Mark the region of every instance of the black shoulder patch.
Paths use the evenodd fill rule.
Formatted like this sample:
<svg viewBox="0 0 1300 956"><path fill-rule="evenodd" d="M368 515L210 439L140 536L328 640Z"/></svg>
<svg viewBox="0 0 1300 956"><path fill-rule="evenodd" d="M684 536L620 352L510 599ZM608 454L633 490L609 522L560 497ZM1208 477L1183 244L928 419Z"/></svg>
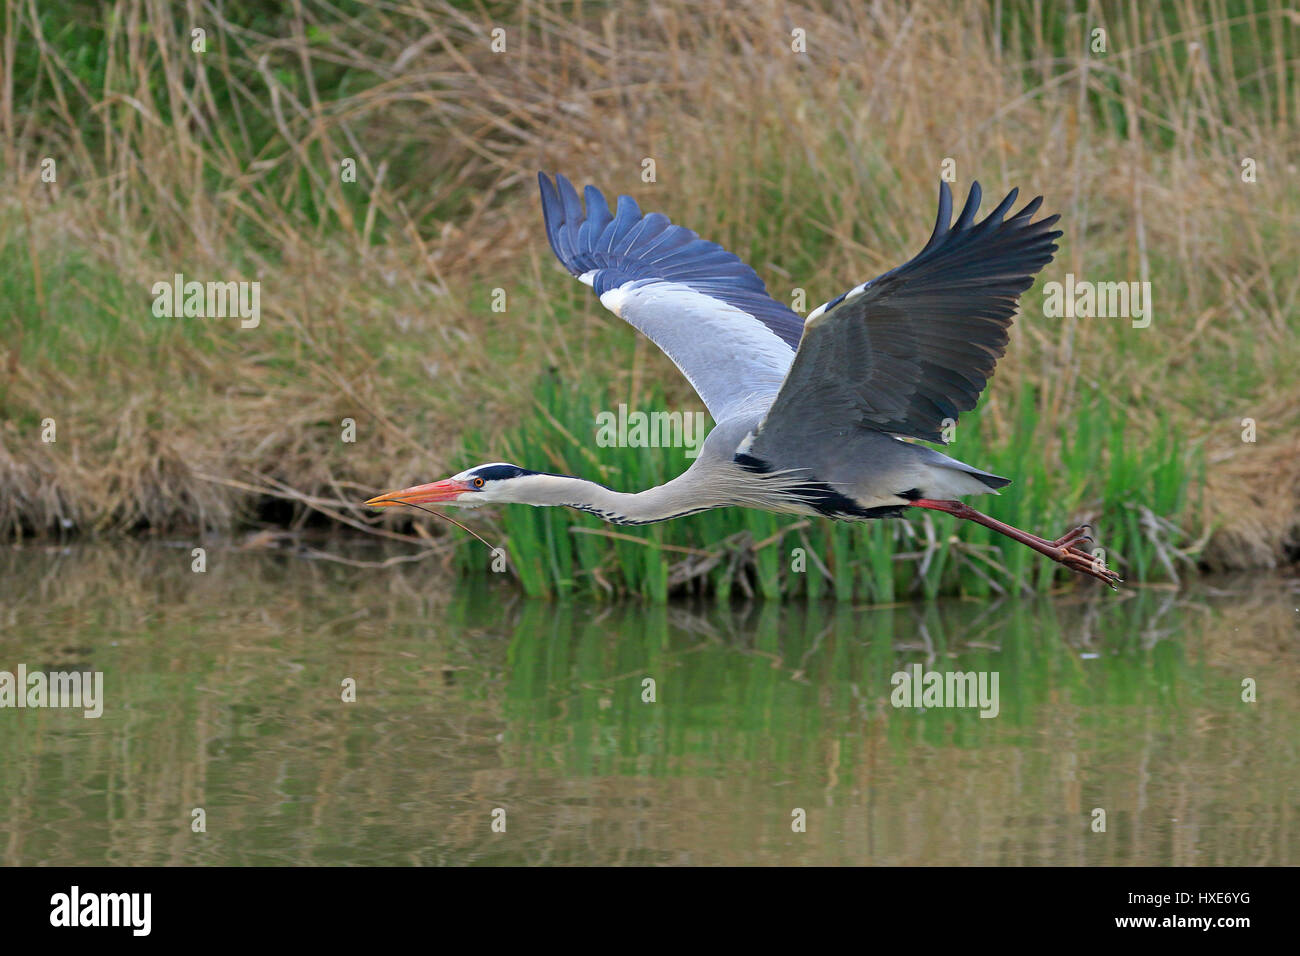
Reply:
<svg viewBox="0 0 1300 956"><path fill-rule="evenodd" d="M791 496L799 499L825 517L841 519L870 519L902 516L906 506L888 506L865 508L828 484L814 478L786 490ZM775 471L770 463L746 453L737 453L733 459L738 466L751 473L765 474ZM921 497L919 490L913 489L899 496L907 498L913 494L917 498Z"/></svg>
<svg viewBox="0 0 1300 956"><path fill-rule="evenodd" d="M836 490L827 484L819 482L809 482L794 489L794 493L804 500L807 504L826 517L839 518L874 519L901 516L905 506L887 506L871 508L864 508L852 499Z"/></svg>
<svg viewBox="0 0 1300 956"><path fill-rule="evenodd" d="M772 466L767 462L746 453L737 453L733 459L741 468L749 472L762 474L772 471Z"/></svg>

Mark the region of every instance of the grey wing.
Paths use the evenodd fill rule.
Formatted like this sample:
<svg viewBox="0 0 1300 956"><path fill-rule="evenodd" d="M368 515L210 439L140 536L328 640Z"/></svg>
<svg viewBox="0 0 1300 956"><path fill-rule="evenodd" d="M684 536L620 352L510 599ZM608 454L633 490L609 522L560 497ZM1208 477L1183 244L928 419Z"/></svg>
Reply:
<svg viewBox="0 0 1300 956"><path fill-rule="evenodd" d="M733 254L656 212L644 216L633 198L619 195L614 215L600 190L588 185L585 190L585 211L576 191L566 178L557 174L555 185L542 173L538 173L546 229L553 251L569 272L593 288L603 305L654 341L680 369L718 422L760 398L770 402L786 377L804 326L798 314L770 297L756 272Z"/></svg>
<svg viewBox="0 0 1300 956"><path fill-rule="evenodd" d="M1058 215L1031 222L1042 201L1039 196L1010 218L1004 218L1018 195L1014 189L985 220L974 221L982 193L975 182L956 224L951 224L952 192L942 183L936 227L923 250L909 262L847 292L810 313L794 363L768 415L743 450L773 464L794 464L800 450L832 448L856 437L862 429L942 443L943 421L974 407L1008 342L1008 332L1020 294L1032 285L1035 274L1052 259L1060 232L1051 229Z"/></svg>

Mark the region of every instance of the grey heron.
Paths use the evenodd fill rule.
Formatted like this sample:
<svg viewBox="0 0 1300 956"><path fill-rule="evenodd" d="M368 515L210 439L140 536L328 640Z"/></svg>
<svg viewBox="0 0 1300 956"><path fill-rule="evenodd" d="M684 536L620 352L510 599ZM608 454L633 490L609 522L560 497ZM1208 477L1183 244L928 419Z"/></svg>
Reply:
<svg viewBox="0 0 1300 956"><path fill-rule="evenodd" d="M1019 298L1057 250L1056 214L1034 221L1042 196L1008 217L1019 191L1014 188L984 220L976 220L982 189L975 182L955 223L950 187L940 182L937 221L928 242L913 259L828 301L804 319L770 296L756 272L729 251L656 213L643 214L632 197L620 195L613 212L600 190L587 185L584 202L566 177L538 174L543 216L550 245L565 269L596 293L602 305L652 340L688 379L716 423L687 471L662 485L635 493L619 492L583 478L540 472L501 462L476 466L442 481L382 494L365 503L374 507L435 503L472 507L508 503L575 508L619 525L647 525L729 505L851 521L898 517L913 509L928 509L982 524L1078 572L1115 586L1119 577L1085 549L1092 540L1086 525L1051 541L998 521L957 499L996 492L1011 482L907 439L945 444L943 426L974 407L1005 348Z"/></svg>

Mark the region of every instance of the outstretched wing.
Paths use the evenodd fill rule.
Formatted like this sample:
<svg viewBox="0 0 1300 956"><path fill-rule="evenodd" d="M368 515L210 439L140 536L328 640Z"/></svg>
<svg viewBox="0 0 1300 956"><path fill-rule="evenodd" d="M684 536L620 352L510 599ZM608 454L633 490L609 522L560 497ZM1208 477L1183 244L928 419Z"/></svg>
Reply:
<svg viewBox="0 0 1300 956"><path fill-rule="evenodd" d="M861 428L943 443L943 423L974 407L1008 342L1008 332L1020 294L1032 285L1035 274L1052 259L1060 232L1051 229L1058 215L1031 222L1042 201L1039 196L1010 218L1004 218L1019 193L1014 189L985 220L974 221L982 193L976 182L956 223L951 225L952 199L948 185L941 182L937 223L927 245L909 262L843 294L810 313L794 363L768 415L746 450L771 462L790 458L788 450L834 444Z"/></svg>
<svg viewBox="0 0 1300 956"><path fill-rule="evenodd" d="M613 215L603 194L592 185L585 188L585 208L567 178L557 174L555 185L541 172L538 176L547 235L557 257L572 274L593 288L604 306L647 336L678 366L718 422L752 399L776 394L790 367L804 326L798 314L770 297L756 272L733 254L656 212L644 216L632 197L620 195Z"/></svg>

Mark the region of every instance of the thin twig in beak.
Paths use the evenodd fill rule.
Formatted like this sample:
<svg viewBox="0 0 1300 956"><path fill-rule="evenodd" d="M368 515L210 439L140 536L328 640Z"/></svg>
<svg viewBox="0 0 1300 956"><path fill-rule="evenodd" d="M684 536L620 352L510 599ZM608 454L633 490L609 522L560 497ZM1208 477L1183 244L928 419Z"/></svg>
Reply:
<svg viewBox="0 0 1300 956"><path fill-rule="evenodd" d="M451 523L477 539L490 549L494 554L499 550L475 532L464 525L455 519L443 513L435 512L420 505L408 502L403 502L404 505L415 508L445 520Z"/></svg>

